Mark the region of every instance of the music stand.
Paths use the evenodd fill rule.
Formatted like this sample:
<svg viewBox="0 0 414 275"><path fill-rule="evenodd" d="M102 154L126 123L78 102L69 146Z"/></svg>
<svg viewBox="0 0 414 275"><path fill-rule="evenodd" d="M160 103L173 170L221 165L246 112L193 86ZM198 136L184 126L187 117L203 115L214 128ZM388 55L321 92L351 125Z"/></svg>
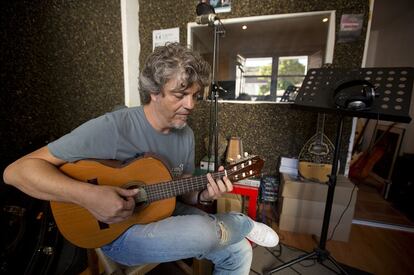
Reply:
<svg viewBox="0 0 414 275"><path fill-rule="evenodd" d="M263 273L265 274L271 274L304 260L314 257L321 263L327 259L331 261L341 274L348 274L334 259L326 248L326 244L332 207L337 176L344 117L347 116L378 119L388 121L408 123L411 121L409 114L414 75L414 68L406 68L364 68L352 70L328 68L314 69L309 70L299 91L293 106L299 108L315 112L334 113L338 118L334 156L332 163L332 169L328 183L328 188L323 221L319 244L313 251L299 257L270 270ZM338 83L355 79L368 81L375 86L376 97L369 108L359 111L346 108L338 107L336 103L334 94Z"/></svg>

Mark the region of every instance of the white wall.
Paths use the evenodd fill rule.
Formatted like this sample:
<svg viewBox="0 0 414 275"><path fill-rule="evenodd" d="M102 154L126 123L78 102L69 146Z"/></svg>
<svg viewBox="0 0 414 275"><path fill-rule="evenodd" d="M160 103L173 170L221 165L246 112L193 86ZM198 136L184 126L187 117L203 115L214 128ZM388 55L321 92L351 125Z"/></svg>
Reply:
<svg viewBox="0 0 414 275"><path fill-rule="evenodd" d="M367 54L366 67L414 67L414 0L395 0L391 1L381 0L375 0L374 9L372 21L372 25ZM401 149L401 153L414 153L414 121L409 124L399 124L399 127L406 127L405 135ZM370 126L366 131L365 136L367 141L364 145L366 148L371 138L375 123L371 121ZM414 95L411 101L410 117L414 120ZM389 124L385 122L380 122L380 124Z"/></svg>
<svg viewBox="0 0 414 275"><path fill-rule="evenodd" d="M140 48L139 35L139 19L138 21L139 5L138 0L120 0L121 2L122 37L123 51L124 77L125 105L130 107L140 105L140 99L138 89L139 59Z"/></svg>

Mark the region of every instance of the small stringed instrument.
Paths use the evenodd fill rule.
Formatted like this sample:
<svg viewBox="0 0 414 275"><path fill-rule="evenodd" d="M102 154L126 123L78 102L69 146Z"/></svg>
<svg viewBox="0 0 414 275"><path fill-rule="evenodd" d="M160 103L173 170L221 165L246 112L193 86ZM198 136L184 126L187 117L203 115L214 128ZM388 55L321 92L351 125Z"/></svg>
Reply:
<svg viewBox="0 0 414 275"><path fill-rule="evenodd" d="M60 231L65 238L77 246L85 248L93 248L100 247L113 241L127 229L134 224L145 224L163 219L171 215L175 207L175 197L193 191L205 189L208 182L206 175L173 180L169 170L160 159L150 154L127 163L111 160L81 160L74 163L67 163L60 167L61 171L72 178L92 184L116 186L126 188L138 188L140 192L135 196L136 208L131 218L119 223L107 224L99 221L86 209L76 204L60 202L51 202L51 209L57 225ZM213 178L220 178L226 175L232 182L260 174L264 161L257 156L242 159L228 167L224 171L212 173Z"/></svg>
<svg viewBox="0 0 414 275"><path fill-rule="evenodd" d="M328 176L331 172L332 168L332 163L334 152L334 145L324 133L324 128L325 114L318 113L318 117L317 128L316 134L309 139L302 148L298 158L299 160L298 170L300 175L304 178L313 181L324 183L328 182L329 179Z"/></svg>

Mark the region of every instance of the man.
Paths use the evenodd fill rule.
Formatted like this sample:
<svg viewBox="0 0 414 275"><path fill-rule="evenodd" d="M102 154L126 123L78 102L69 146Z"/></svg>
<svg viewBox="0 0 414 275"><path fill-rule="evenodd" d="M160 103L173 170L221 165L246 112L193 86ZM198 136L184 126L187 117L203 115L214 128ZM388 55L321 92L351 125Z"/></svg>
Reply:
<svg viewBox="0 0 414 275"><path fill-rule="evenodd" d="M146 152L155 153L168 161L174 178L190 176L194 170L194 136L192 130L187 125L187 118L194 107L197 94L209 83L210 71L208 64L192 51L178 44L169 44L163 47L158 47L149 57L140 75L140 90L143 107L125 108L88 121L70 133L44 147L25 156L8 166L4 172L4 181L15 186L27 194L40 199L76 203L91 212L97 219L106 223L116 223L129 218L135 206L133 198L138 190L127 190L112 186L93 185L75 180L61 173L58 167L62 164L88 158L127 160ZM123 264L130 265L154 262L164 262L193 257L211 259L215 265L215 274L248 274L252 258L252 249L245 237L261 245L274 246L279 242L275 232L266 225L255 222L243 214L235 213L208 215L188 204L207 203L233 188L232 183L225 177L215 180L208 174L208 187L204 190L184 195L181 199L187 203L178 202L173 216L160 221L144 225L134 225L113 242L101 248L112 259Z"/></svg>

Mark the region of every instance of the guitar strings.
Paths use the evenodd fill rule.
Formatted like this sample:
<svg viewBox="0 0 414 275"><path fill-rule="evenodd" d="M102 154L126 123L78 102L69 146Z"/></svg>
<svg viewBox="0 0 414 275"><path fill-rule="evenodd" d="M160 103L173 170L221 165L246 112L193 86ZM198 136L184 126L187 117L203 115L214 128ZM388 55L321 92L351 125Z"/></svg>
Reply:
<svg viewBox="0 0 414 275"><path fill-rule="evenodd" d="M207 177L204 175L201 176L188 178L179 179L167 182L152 185L148 185L144 186L144 188L147 194L148 201L150 202L171 197L175 197L175 196L199 189L206 186L208 181ZM225 175L224 171L212 174L216 178L220 178Z"/></svg>
<svg viewBox="0 0 414 275"><path fill-rule="evenodd" d="M176 196L177 194L189 192L195 188L197 189L204 186L207 182L207 177L196 177L198 178L186 179L182 179L170 182L147 186L147 190L148 196L150 201ZM192 185L188 185L189 182Z"/></svg>
<svg viewBox="0 0 414 275"><path fill-rule="evenodd" d="M206 175L201 175L201 176L185 178L151 185L145 185L143 188L146 192L147 201L151 202L172 197L192 191L198 190L206 187L208 181ZM224 176L229 176L233 174L231 170L226 170L212 173L214 179L221 178ZM254 159L250 159L251 162ZM247 161L243 161L244 164ZM240 162L239 165L243 162Z"/></svg>

